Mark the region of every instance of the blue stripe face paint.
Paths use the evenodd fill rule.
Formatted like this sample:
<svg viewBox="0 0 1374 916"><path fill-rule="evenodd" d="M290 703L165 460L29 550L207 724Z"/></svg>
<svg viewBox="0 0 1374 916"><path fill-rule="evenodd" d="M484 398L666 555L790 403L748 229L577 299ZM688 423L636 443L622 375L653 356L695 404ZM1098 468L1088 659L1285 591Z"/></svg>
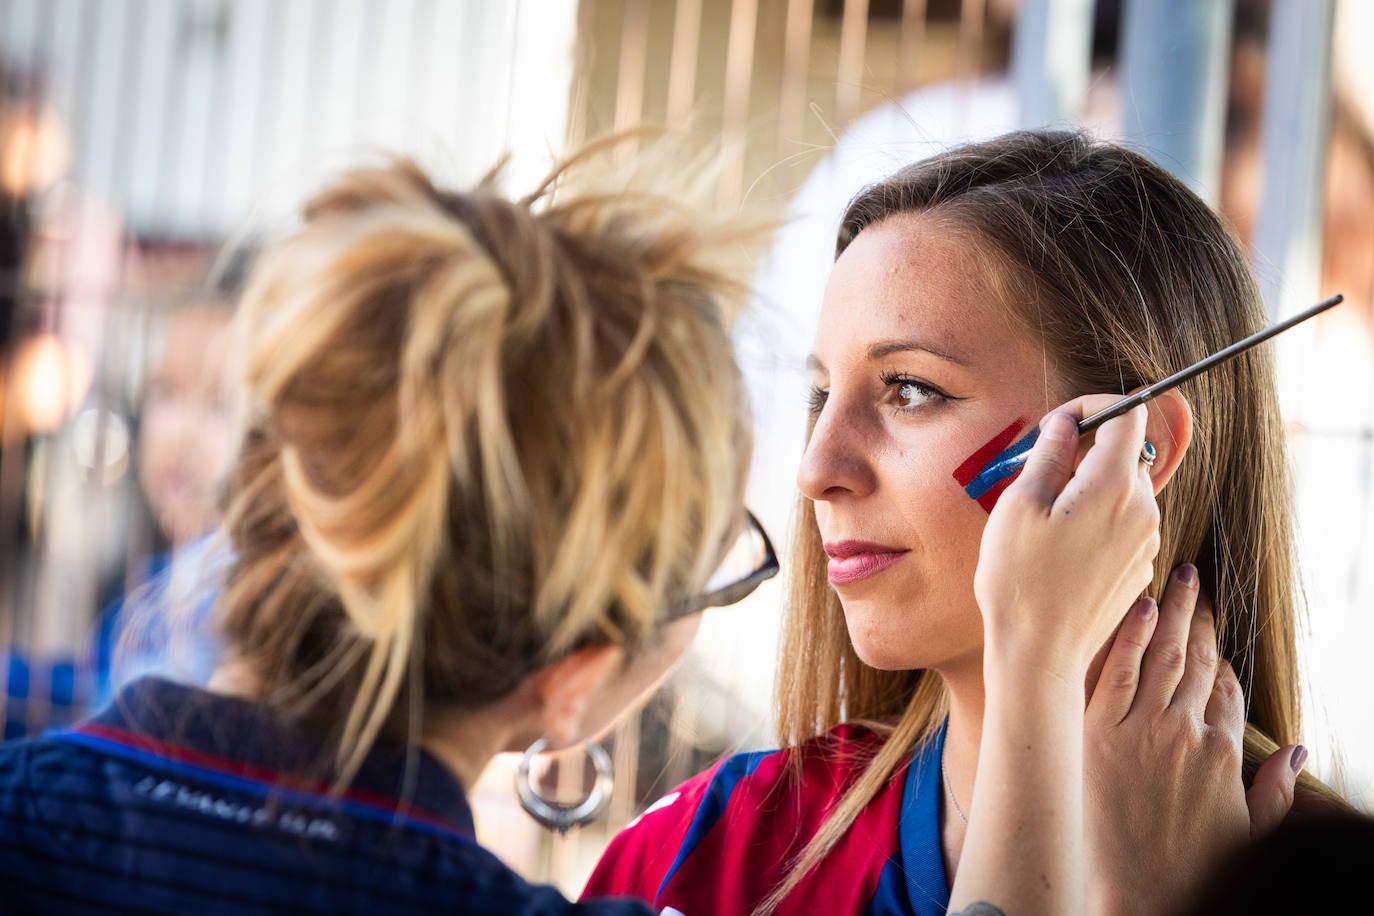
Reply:
<svg viewBox="0 0 1374 916"><path fill-rule="evenodd" d="M976 500L981 498L1000 482L1005 481L1008 485L1024 466L1031 449L1038 437L1038 427L1033 427L1027 434L992 459L965 488L970 497Z"/></svg>
<svg viewBox="0 0 1374 916"><path fill-rule="evenodd" d="M1019 439L1015 439L1016 434L1027 424L1026 418L1018 418L972 455L956 469L953 475L969 496L987 511L991 511L1001 493L1019 474L1024 465L1029 452L1038 437L1038 426L1034 425Z"/></svg>

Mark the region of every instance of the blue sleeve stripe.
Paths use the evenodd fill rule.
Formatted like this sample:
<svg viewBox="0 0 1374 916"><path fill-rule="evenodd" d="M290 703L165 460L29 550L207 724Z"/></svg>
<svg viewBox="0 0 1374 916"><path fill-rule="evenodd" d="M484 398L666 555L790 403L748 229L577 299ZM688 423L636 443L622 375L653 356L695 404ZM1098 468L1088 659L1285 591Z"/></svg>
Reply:
<svg viewBox="0 0 1374 916"><path fill-rule="evenodd" d="M741 780L753 774L764 758L780 752L776 751L760 751L735 755L723 763L713 778L701 802L675 859L662 880L655 897L660 896L675 873L723 814L736 787Z"/></svg>

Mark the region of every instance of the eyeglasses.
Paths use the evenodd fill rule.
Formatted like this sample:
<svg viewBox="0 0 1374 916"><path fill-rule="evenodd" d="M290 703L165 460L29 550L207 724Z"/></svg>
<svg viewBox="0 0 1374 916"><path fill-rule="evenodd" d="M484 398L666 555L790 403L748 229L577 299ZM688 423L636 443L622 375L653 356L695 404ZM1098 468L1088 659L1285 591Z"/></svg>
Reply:
<svg viewBox="0 0 1374 916"><path fill-rule="evenodd" d="M780 568L772 542L755 516L746 510L746 525L709 579L704 592L698 596L675 603L659 623L666 623L714 607L723 607L737 603L756 590L761 583L777 574Z"/></svg>

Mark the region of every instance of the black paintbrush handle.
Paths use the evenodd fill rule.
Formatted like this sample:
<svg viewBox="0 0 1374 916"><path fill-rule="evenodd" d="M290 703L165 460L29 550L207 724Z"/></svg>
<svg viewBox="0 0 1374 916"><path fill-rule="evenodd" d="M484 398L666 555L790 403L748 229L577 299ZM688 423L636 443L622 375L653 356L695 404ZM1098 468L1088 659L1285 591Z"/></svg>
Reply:
<svg viewBox="0 0 1374 916"><path fill-rule="evenodd" d="M1106 421L1121 415L1156 396L1270 338L1342 302L1344 295L1336 294L1302 312L1251 335L1213 354L1158 382L1154 383L1091 415L1078 422L1079 435L1089 432Z"/></svg>

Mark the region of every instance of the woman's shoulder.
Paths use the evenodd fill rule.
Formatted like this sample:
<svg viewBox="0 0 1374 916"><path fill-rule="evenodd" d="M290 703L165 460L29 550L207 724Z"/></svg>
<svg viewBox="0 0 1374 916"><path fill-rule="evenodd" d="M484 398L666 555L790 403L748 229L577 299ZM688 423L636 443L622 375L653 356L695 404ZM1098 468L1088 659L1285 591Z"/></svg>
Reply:
<svg viewBox="0 0 1374 916"><path fill-rule="evenodd" d="M586 886L584 896L632 894L652 901L687 863L757 861L765 872L794 852L798 837L808 838L881 745L882 735L863 726L845 723L794 748L775 749L732 754L668 792L612 839Z"/></svg>

